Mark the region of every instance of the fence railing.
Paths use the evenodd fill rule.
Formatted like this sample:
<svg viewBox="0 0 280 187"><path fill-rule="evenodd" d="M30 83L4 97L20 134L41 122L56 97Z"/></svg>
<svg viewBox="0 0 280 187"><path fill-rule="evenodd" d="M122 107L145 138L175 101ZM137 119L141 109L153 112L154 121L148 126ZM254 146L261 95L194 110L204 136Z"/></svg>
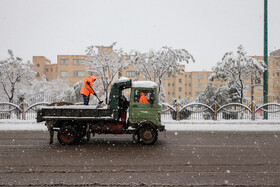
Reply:
<svg viewBox="0 0 280 187"><path fill-rule="evenodd" d="M216 102L210 106L202 103L190 103L183 106L178 103L173 106L165 103L162 104L162 119L165 120L224 120L238 120L236 119L245 120L260 120L264 119L264 113L266 113L269 120L280 120L280 103L269 103L261 105L258 105L254 102L248 105L237 103L230 103L221 106ZM37 115L37 111L39 107L50 104L50 102L46 101L42 101L34 103L28 103L24 101L17 105L13 103L4 102L0 103L0 119L36 119Z"/></svg>
<svg viewBox="0 0 280 187"><path fill-rule="evenodd" d="M51 103L43 101L41 102L35 103L30 105L24 101L18 105L11 103L5 102L1 102L0 105L0 119L23 119L21 120L30 119L35 119L37 116L37 111L40 106L43 106Z"/></svg>
<svg viewBox="0 0 280 187"><path fill-rule="evenodd" d="M269 103L261 105L256 105L255 101L247 105L236 103L230 103L221 106L216 102L209 106L202 103L190 103L186 105L182 106L178 103L172 106L163 102L162 106L163 110L162 111L162 119L183 120L224 120L222 119L229 120L259 120L264 119L264 113L267 113L269 120L280 120L280 103Z"/></svg>

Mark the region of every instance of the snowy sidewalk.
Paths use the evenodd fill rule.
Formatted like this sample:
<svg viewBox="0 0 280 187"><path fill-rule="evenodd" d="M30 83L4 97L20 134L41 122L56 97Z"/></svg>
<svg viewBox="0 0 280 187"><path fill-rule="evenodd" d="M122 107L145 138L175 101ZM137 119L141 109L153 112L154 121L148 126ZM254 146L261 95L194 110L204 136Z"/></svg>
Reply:
<svg viewBox="0 0 280 187"><path fill-rule="evenodd" d="M208 121L195 121L187 120L179 121L175 121L169 120L171 121L165 121L163 122L166 127L167 130L172 131L280 131L280 121L269 121L265 120L259 121L236 120Z"/></svg>
<svg viewBox="0 0 280 187"><path fill-rule="evenodd" d="M164 120L163 123L165 126L167 131L280 131L280 121L269 121L265 120L259 121L246 121L242 120L230 121L226 120L220 121L196 121L186 120L180 121L168 120ZM24 130L29 131L47 131L47 127L46 127L44 122L38 123L34 120L0 120L0 131L7 131L11 130L20 131Z"/></svg>

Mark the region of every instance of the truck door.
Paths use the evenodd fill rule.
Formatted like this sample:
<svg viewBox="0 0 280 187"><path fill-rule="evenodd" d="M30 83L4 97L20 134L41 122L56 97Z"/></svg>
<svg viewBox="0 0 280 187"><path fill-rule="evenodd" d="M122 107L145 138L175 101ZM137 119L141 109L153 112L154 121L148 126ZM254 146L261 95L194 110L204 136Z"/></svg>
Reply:
<svg viewBox="0 0 280 187"><path fill-rule="evenodd" d="M140 89L134 89L132 93L131 92L131 97L129 113L129 118L130 122L134 123L138 123L142 121L150 121L156 124L158 123L158 113L160 110L160 106L159 106L157 101L156 100L155 94L153 89L146 89L142 88Z"/></svg>

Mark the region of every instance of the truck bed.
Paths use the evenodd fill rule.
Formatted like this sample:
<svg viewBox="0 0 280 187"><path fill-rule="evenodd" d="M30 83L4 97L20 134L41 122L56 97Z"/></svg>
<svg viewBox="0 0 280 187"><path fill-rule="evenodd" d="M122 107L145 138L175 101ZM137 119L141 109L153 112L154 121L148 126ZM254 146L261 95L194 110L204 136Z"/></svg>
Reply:
<svg viewBox="0 0 280 187"><path fill-rule="evenodd" d="M97 108L93 106L75 105L72 105L68 106L51 106L43 107L37 111L37 122L40 122L53 119L73 120L76 119L82 120L95 119L106 119L110 120L113 119L113 111L112 109L102 108Z"/></svg>

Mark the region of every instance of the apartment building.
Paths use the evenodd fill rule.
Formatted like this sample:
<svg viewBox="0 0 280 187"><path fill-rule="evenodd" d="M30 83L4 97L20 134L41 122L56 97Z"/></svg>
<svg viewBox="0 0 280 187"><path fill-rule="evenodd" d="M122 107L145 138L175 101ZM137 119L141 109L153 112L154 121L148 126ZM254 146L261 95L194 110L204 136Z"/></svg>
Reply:
<svg viewBox="0 0 280 187"><path fill-rule="evenodd" d="M268 58L268 95L270 102L277 100L279 101L280 99L280 49L273 52L271 52L269 57ZM255 89L254 90L253 92L254 94L254 100L257 101L262 101L263 99L263 78L261 78L261 83L259 84L257 84L248 80L247 82L250 83L248 86L250 91L246 93L246 96L250 96L248 95L251 94L251 88ZM253 57L259 60L263 60L265 58L262 56L255 56ZM255 86L252 87L250 86L251 84Z"/></svg>
<svg viewBox="0 0 280 187"><path fill-rule="evenodd" d="M47 80L52 80L57 78L58 77L58 73L57 64L51 64L51 61L45 57L43 56L33 56L33 62L34 70L36 73L36 78L39 80L41 80L43 75L45 75Z"/></svg>
<svg viewBox="0 0 280 187"><path fill-rule="evenodd" d="M204 91L205 88L208 84L208 77L213 73L210 71L204 71L188 72L182 71L177 73L175 74L177 75L170 77L166 78L163 82L163 86L165 93L166 101L169 101L173 99L171 98L178 98L183 99L187 98L191 100L195 100L199 95L200 93ZM122 69L121 75L132 79L133 80L144 80L144 79L141 74L142 73L138 74L137 68L134 66L129 66L129 67ZM214 85L218 88L227 83L219 81L214 81ZM185 65L180 65L179 67L183 70L185 69Z"/></svg>
<svg viewBox="0 0 280 187"><path fill-rule="evenodd" d="M87 79L90 75L88 71L86 70L87 66L86 64L87 56L83 55L58 55L57 58L57 69L58 77L68 81L69 85L72 85L82 80L87 77Z"/></svg>

